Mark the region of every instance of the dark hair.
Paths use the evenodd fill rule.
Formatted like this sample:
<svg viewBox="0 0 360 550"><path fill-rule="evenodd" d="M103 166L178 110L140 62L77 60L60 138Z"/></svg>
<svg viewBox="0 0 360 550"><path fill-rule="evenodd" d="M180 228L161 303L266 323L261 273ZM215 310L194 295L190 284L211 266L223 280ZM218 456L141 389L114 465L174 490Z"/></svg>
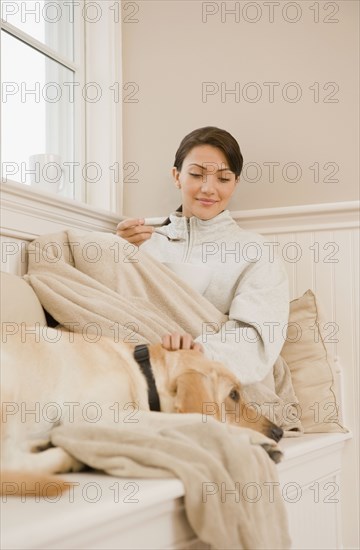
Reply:
<svg viewBox="0 0 360 550"><path fill-rule="evenodd" d="M178 171L181 171L184 160L193 148L202 145L210 145L219 149L223 152L228 162L230 170L235 174L236 178L240 176L243 165L243 157L241 153L239 145L233 136L227 131L212 126L208 126L194 130L183 138L177 151L175 156L174 165ZM162 225L167 225L171 222L168 217ZM182 213L182 205L176 210Z"/></svg>
<svg viewBox="0 0 360 550"><path fill-rule="evenodd" d="M174 165L178 171L181 171L183 162L185 158L194 147L204 145L210 145L219 149L223 152L228 162L230 170L235 174L236 178L240 176L243 165L243 158L238 143L229 132L215 127L209 126L194 130L183 138L177 151L175 157Z"/></svg>

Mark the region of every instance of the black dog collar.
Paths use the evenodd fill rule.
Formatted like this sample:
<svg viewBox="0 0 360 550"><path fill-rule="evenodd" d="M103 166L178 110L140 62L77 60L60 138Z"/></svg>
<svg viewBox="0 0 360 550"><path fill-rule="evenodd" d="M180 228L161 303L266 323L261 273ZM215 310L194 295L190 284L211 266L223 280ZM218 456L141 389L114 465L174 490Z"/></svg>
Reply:
<svg viewBox="0 0 360 550"><path fill-rule="evenodd" d="M148 347L147 345L136 345L134 351L134 357L138 364L142 372L145 376L147 381L148 389L148 397L150 409L152 411L160 411L160 403L159 396L157 390L156 385L151 366Z"/></svg>

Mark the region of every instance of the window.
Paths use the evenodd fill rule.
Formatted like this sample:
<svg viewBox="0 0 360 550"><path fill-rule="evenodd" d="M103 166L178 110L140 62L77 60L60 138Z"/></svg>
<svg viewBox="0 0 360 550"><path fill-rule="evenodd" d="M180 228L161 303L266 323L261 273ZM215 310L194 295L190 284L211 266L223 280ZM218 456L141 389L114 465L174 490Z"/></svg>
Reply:
<svg viewBox="0 0 360 550"><path fill-rule="evenodd" d="M77 88L83 84L83 57L82 53L83 31L83 21L75 8L73 0L38 1L28 0L2 1L1 16L1 28L2 148L1 152L3 181L10 180L32 186L38 190L54 192L66 197L81 199L83 194L79 180L76 176L76 169L84 155L82 148L85 121L81 111L81 104Z"/></svg>
<svg viewBox="0 0 360 550"><path fill-rule="evenodd" d="M56 196L65 208L67 199L76 199L98 209L122 213L122 158L121 99L114 99L114 90L122 90L121 65L121 2L117 0L2 0L0 25L1 37L1 180L13 186L13 182L24 184L24 189L51 192L52 202Z"/></svg>

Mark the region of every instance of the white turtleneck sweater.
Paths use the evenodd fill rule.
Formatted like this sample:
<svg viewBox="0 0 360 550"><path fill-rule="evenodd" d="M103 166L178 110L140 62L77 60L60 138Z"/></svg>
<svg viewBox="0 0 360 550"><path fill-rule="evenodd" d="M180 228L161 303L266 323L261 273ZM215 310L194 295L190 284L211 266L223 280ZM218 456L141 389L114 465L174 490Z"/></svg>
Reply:
<svg viewBox="0 0 360 550"><path fill-rule="evenodd" d="M275 362L280 352L286 336L289 308L288 280L284 266L270 240L266 241L261 235L241 229L231 216L227 209L210 220L202 220L196 217L187 218L176 212L170 215L171 224L156 229L163 234L153 233L150 239L141 245L142 249L161 262L185 262L208 267L211 271L210 283L202 295L230 319L220 327L205 326L202 333L195 341L202 343L207 357L221 362L231 369L244 385L263 380Z"/></svg>

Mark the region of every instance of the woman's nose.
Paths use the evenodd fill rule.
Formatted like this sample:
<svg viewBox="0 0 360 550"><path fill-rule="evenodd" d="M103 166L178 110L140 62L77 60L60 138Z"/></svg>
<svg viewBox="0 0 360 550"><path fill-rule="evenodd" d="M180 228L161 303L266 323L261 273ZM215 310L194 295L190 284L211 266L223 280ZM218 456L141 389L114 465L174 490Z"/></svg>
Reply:
<svg viewBox="0 0 360 550"><path fill-rule="evenodd" d="M214 191L214 176L213 176L209 174L204 174L202 178L201 189L202 192L209 192Z"/></svg>

